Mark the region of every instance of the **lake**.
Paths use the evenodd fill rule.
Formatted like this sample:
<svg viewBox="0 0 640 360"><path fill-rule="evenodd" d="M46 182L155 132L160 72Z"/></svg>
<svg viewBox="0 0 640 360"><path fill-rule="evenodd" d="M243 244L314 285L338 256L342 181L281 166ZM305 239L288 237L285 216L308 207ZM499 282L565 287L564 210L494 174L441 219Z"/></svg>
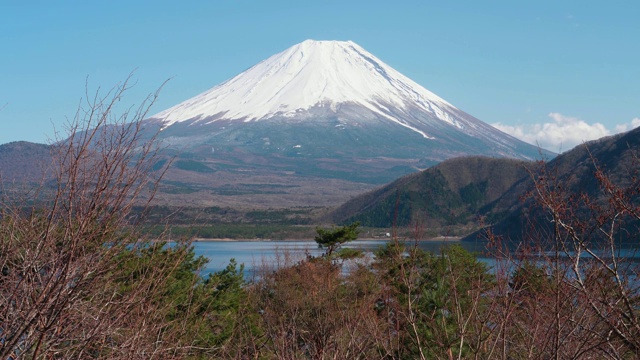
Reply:
<svg viewBox="0 0 640 360"><path fill-rule="evenodd" d="M245 264L245 272L249 277L253 270L265 264L271 266L279 264L291 263L304 258L308 255L313 256L320 256L324 250L319 248L313 240L303 241L197 241L193 243L194 249L197 256L202 255L210 260L203 270L203 275L222 270L228 265L230 259L234 258L238 264ZM481 253L485 250L482 244L456 241L419 241L420 248L437 253L444 244L459 244L469 251ZM389 240L356 240L345 245L344 247L364 250L370 257L376 249L384 246ZM489 263L491 259L479 257Z"/></svg>

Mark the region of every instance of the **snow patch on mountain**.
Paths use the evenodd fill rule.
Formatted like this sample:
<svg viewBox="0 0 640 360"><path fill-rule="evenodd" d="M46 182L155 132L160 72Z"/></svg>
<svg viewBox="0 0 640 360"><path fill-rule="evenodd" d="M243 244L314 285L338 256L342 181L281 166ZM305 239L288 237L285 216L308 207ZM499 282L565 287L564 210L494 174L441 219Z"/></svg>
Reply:
<svg viewBox="0 0 640 360"><path fill-rule="evenodd" d="M454 114L460 111L449 103L387 65L352 41L321 41L307 40L261 62L235 77L195 97L151 117L163 121L164 127L187 120L204 120L233 119L248 122L275 117L294 117L300 112L317 106L326 107L335 112L341 103L357 104L380 116L419 133L428 140L433 138L415 126L390 115L389 107L406 110L417 107L431 114L435 118L460 129L465 127Z"/></svg>

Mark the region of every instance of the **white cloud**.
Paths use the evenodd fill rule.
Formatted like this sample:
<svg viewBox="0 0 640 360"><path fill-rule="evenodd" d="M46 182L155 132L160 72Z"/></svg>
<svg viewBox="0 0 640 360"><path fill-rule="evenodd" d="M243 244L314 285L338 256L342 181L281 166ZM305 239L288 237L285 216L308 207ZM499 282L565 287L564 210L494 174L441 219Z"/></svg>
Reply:
<svg viewBox="0 0 640 360"><path fill-rule="evenodd" d="M640 118L633 118L630 123L624 124L616 125L615 129L615 133L619 133L628 131L637 127L640 126Z"/></svg>
<svg viewBox="0 0 640 360"><path fill-rule="evenodd" d="M528 143L556 152L562 152L570 149L584 142L600 138L606 136L630 130L636 127L640 126L640 118L634 118L629 123L616 125L613 129L607 129L604 124L599 123L589 124L578 118L568 116L558 113L550 113L549 116L553 121L540 124L524 125L511 126L499 123L491 124L500 130Z"/></svg>

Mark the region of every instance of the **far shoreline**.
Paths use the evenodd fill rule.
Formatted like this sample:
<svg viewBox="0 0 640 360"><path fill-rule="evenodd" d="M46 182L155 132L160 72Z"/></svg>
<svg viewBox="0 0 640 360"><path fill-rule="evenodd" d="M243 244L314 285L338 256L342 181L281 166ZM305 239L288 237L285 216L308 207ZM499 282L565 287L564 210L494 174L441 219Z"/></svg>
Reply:
<svg viewBox="0 0 640 360"><path fill-rule="evenodd" d="M315 240L312 238L300 239L263 239L259 238L249 239L217 238L194 238L192 242L263 242L292 242L297 241L308 242L312 242ZM454 236L440 236L438 237L418 240L418 242L457 242L461 241L462 237ZM392 241L392 238L364 238L355 240L352 242L367 241ZM409 242L413 242L416 240L403 239L399 241Z"/></svg>

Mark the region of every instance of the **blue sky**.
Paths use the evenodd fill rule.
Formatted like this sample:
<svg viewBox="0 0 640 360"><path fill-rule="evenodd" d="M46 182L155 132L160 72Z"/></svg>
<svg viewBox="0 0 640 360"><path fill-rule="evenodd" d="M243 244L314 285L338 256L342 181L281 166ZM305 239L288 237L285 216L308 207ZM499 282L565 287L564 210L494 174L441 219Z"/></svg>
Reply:
<svg viewBox="0 0 640 360"><path fill-rule="evenodd" d="M72 117L84 93L87 77L90 91L110 88L135 70L136 85L123 101L135 105L170 77L151 113L158 112L198 94L243 71L256 63L305 39L354 41L391 66L461 109L486 122L555 151L567 150L576 143L627 129L640 124L640 2L550 1L280 1L219 0L215 1L61 1L0 0L0 143L21 140L46 142L54 137L54 127L61 130L67 117Z"/></svg>

